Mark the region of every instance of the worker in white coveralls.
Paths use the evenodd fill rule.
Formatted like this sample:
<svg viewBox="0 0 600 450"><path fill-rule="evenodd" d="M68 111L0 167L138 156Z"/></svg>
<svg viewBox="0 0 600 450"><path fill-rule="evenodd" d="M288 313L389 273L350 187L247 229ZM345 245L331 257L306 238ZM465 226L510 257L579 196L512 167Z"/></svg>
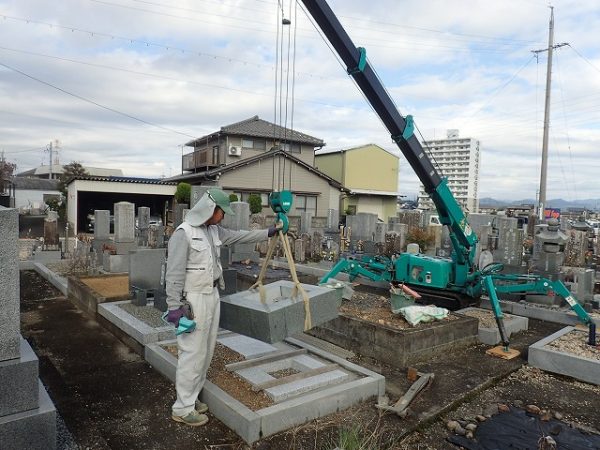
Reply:
<svg viewBox="0 0 600 450"><path fill-rule="evenodd" d="M210 188L187 214L184 221L174 232L169 242L166 278L166 288L168 309L167 320L177 327L181 318L186 317L196 322L195 331L180 334L177 338L178 350L178 362L176 374L176 400L172 407L172 419L192 426L201 426L208 422L208 417L204 414L209 408L197 399L203 387L215 347L220 315L220 304L218 287L224 288L220 258L220 249L222 245L260 242L272 236L278 231L279 227L271 227L267 230L247 231L234 231L218 226L226 214L234 214L230 207L230 201L228 195L220 189Z"/></svg>

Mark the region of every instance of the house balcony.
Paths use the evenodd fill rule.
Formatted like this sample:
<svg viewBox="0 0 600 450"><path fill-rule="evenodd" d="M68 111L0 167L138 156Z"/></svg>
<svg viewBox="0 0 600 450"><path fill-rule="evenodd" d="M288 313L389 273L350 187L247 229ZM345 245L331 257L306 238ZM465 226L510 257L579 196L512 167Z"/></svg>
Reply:
<svg viewBox="0 0 600 450"><path fill-rule="evenodd" d="M191 153L186 154L182 156L182 167L184 171L201 171L210 169L219 166L219 155L218 148L201 148L203 149L198 149Z"/></svg>

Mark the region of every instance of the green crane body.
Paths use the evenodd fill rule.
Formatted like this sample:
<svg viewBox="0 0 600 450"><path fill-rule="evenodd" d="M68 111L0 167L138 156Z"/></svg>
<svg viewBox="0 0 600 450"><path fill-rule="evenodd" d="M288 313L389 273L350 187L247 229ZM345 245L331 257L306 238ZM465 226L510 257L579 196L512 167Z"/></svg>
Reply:
<svg viewBox="0 0 600 450"><path fill-rule="evenodd" d="M340 260L320 282L324 282L341 272L347 272L351 279L361 276L376 281L385 281L395 283L405 283L414 288L477 299L485 292L490 298L504 346L508 348L508 339L504 330L497 292L547 293L554 292L566 299L581 321L586 324L592 323L590 317L568 290L560 281L552 281L533 275L519 275L501 274L502 265L494 263L480 271L474 264L477 240L460 205L448 187L447 180L439 174L414 134L414 124L412 116L402 116L367 60L365 48L356 47L325 0L301 0L345 65L348 73L352 77L417 175L436 207L441 224L448 227L453 248L451 258L436 258L420 254L402 254L392 261L388 258L380 257L357 260Z"/></svg>

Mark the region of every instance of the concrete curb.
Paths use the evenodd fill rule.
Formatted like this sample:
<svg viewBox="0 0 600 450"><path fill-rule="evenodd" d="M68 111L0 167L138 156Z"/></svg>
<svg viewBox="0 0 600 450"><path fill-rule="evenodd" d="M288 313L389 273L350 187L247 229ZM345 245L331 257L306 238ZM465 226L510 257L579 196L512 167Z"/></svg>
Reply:
<svg viewBox="0 0 600 450"><path fill-rule="evenodd" d="M59 290L63 295L67 296L68 288L67 280L66 278L55 273L49 269L42 263L34 261L19 261L19 270L34 270Z"/></svg>
<svg viewBox="0 0 600 450"><path fill-rule="evenodd" d="M537 342L529 347L528 362L531 366L536 367L551 372L569 376L573 378L593 384L600 385L600 360L595 360L568 353L558 351L545 346L576 328L568 326L545 338Z"/></svg>
<svg viewBox="0 0 600 450"><path fill-rule="evenodd" d="M514 333L517 333L528 329L528 318L520 316L504 313L504 326L508 338ZM496 325L489 327L483 327L479 322L478 331L478 338L481 343L488 345L495 345L501 342L501 338L500 333ZM490 311L482 308L468 307L455 312L464 314L469 311L477 310L484 311Z"/></svg>
<svg viewBox="0 0 600 450"><path fill-rule="evenodd" d="M576 314L570 309L551 309L533 304L500 300L500 306L502 311L511 314L540 320L550 322L568 325L575 325L581 323ZM486 309L492 309L490 300L482 297L480 307ZM593 322L600 326L600 319L596 318L592 318Z"/></svg>
<svg viewBox="0 0 600 450"><path fill-rule="evenodd" d="M119 302L99 303L97 313L113 324L141 344L144 345L160 341L171 339L175 338L175 332L174 327L170 325L154 328L123 310L119 305L131 302L129 301L117 301Z"/></svg>

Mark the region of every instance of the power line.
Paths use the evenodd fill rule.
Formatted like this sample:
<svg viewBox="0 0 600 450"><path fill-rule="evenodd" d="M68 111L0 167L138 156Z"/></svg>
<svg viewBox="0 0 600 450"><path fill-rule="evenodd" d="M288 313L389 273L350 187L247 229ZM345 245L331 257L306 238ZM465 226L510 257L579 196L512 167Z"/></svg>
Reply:
<svg viewBox="0 0 600 450"><path fill-rule="evenodd" d="M426 32L436 34L443 35L444 40L451 40L466 41L462 38L474 38L483 39L489 41L502 41L508 43L512 42L525 45L534 43L535 41L529 40L508 38L493 36L488 36L476 34L462 33L444 30L397 24L395 23L375 20L363 17L358 18L350 16L338 15L340 18L360 21L362 23L370 23L389 26L394 28L415 30L421 32ZM220 15L212 13L207 13L206 10L201 10L190 8L181 7L145 0L130 0L134 2L162 7L171 9L219 16L229 18L238 19L230 15ZM238 10L242 9L271 15L270 11L259 9L244 7L236 4L234 9ZM225 2L205 0L200 0L206 3L212 3L222 6L228 4ZM358 29L373 32L373 28L352 26L353 29ZM380 28L376 31L388 34L397 34L392 31L383 30ZM243 22L248 22L247 18L242 18ZM272 5L274 3L268 2L264 2ZM455 39L451 36L459 36Z"/></svg>
<svg viewBox="0 0 600 450"><path fill-rule="evenodd" d="M45 150L45 147L38 147L40 148L35 148L24 150L20 150L4 151L4 153L18 154L23 153L37 151L41 151Z"/></svg>
<svg viewBox="0 0 600 450"><path fill-rule="evenodd" d="M566 45L572 49L576 54L588 64L597 71L600 72L600 69L593 64L589 59L584 56L574 48L572 44L568 43Z"/></svg>
<svg viewBox="0 0 600 450"><path fill-rule="evenodd" d="M374 39L370 37L365 41L372 47L414 50L413 46L420 46L432 48L445 48L457 51L465 51L481 53L505 53L507 51L487 49L466 49L462 47L455 47L443 45L424 44L417 42L407 42L411 45L407 47L397 46L390 46L375 44L371 43L374 41L385 42L397 42L397 38L392 40ZM104 0L89 0L89 1L107 6L128 9L161 16L190 21L198 22L198 21L214 25L221 26L225 24L167 13L131 6L114 3ZM230 24L225 25L229 27L264 33L271 33L265 26L264 22L248 20L247 18L238 18L228 15L222 15L213 13L201 12L204 14L216 16L216 17L242 21L245 23L251 22L260 24L264 27L259 29ZM315 37L308 35L307 38L313 38ZM305 29L301 31L309 31Z"/></svg>
<svg viewBox="0 0 600 450"><path fill-rule="evenodd" d="M198 136L195 136L185 133L144 120L129 114L101 104L99 103L68 91L50 83L42 80L4 63L0 62L0 65L8 69L40 83L83 101L104 109L150 126L162 129L170 132L182 135L195 139Z"/></svg>
<svg viewBox="0 0 600 450"><path fill-rule="evenodd" d="M27 24L41 25L89 35L91 37L101 37L115 39L132 44L136 44L148 47L160 48L166 51L175 51L184 54L215 59L243 64L245 66L254 66L258 68L267 68L274 71L273 65L263 64L228 56L224 56L171 45L167 45L139 39L79 28L77 27L67 26L25 18L3 15L2 18L26 23ZM307 72L297 72L297 74L313 78L326 80L327 79L340 81L338 77L329 77Z"/></svg>
<svg viewBox="0 0 600 450"><path fill-rule="evenodd" d="M100 64L83 61L51 55L0 46L0 50L4 50L19 53L52 59L99 68L146 76L173 81L182 82L211 88L215 88L259 96L270 97L273 95L253 91L238 89L220 85L216 85L198 82L197 81L178 78L162 75L128 69L119 67ZM352 107L317 101L300 98L296 98L296 100L312 104L333 108L363 111L368 109L364 107Z"/></svg>

